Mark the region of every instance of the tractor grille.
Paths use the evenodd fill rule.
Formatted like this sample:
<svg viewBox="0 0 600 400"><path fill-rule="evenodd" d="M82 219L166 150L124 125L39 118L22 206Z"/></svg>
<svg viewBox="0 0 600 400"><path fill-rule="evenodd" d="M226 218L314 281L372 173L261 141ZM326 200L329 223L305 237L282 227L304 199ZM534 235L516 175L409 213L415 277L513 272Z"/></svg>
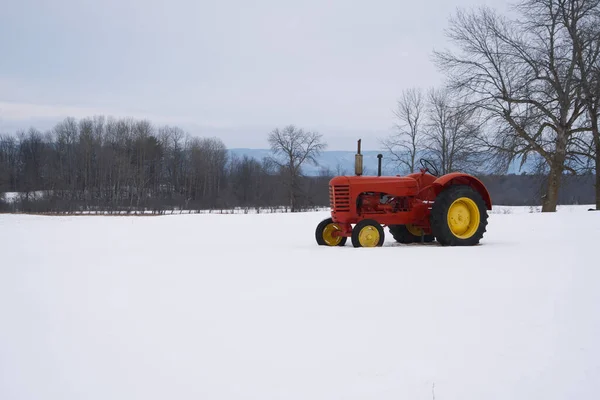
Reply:
<svg viewBox="0 0 600 400"><path fill-rule="evenodd" d="M350 211L350 189L348 185L338 185L329 187L330 201L331 208L336 211L342 212L346 212Z"/></svg>

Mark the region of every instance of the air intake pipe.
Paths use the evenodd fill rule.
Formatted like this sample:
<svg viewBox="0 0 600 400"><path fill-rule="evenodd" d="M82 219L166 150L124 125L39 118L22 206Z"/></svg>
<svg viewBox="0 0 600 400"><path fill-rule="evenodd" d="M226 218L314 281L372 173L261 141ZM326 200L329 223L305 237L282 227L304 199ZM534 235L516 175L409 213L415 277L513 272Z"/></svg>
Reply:
<svg viewBox="0 0 600 400"><path fill-rule="evenodd" d="M358 148L357 153L355 156L355 175L360 177L363 173L363 157L361 153L361 139L359 139L358 142Z"/></svg>
<svg viewBox="0 0 600 400"><path fill-rule="evenodd" d="M378 176L381 176L382 172L382 159L383 155L382 154L378 154L377 156L378 160Z"/></svg>

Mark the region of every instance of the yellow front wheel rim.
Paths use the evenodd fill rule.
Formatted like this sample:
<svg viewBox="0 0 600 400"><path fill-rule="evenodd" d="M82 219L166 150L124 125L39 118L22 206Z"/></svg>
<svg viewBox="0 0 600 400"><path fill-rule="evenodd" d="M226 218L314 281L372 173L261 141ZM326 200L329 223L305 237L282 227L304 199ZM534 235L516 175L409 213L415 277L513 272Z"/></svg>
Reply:
<svg viewBox="0 0 600 400"><path fill-rule="evenodd" d="M380 240L380 236L379 232L377 228L373 226L364 226L360 231L358 236L359 242L362 247L376 247Z"/></svg>
<svg viewBox="0 0 600 400"><path fill-rule="evenodd" d="M449 208L447 218L449 228L453 235L461 239L467 239L473 236L477 232L480 222L480 213L477 204L471 199L467 197L461 197L452 203Z"/></svg>
<svg viewBox="0 0 600 400"><path fill-rule="evenodd" d="M341 231L340 227L337 224L331 223L324 228L322 235L324 241L327 245L332 246L336 246L341 242L342 238L342 236L333 236L333 233L337 231Z"/></svg>

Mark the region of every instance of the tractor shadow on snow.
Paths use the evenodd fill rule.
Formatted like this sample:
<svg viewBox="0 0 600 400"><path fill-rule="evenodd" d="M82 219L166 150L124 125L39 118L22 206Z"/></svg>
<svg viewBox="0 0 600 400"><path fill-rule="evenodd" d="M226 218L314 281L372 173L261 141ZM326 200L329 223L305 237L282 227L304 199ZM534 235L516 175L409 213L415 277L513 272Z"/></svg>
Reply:
<svg viewBox="0 0 600 400"><path fill-rule="evenodd" d="M383 245L382 247L446 247L435 241L431 242L419 243L397 243L399 242L389 241L391 242L386 241Z"/></svg>

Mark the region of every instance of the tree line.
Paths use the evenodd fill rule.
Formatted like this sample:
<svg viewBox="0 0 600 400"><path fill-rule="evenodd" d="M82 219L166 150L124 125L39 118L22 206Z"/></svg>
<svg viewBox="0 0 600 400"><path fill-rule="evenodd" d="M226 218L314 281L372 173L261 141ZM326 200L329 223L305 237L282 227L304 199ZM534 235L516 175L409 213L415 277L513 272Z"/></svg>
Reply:
<svg viewBox="0 0 600 400"><path fill-rule="evenodd" d="M90 211L125 213L148 211L158 213L240 208L246 210L268 208L287 211L298 211L329 206L328 181L339 172L323 169L319 176L305 176L301 168L308 162L315 163L318 155L326 146L320 134L289 126L274 130L267 135L273 155L261 160L234 156L219 139L192 137L177 127L166 126L156 127L144 120L106 118L99 116L79 120L67 118L49 131L43 133L33 128L13 135L0 135L0 212L66 213ZM488 188L496 204L537 206L542 196L543 175L477 175ZM587 204L595 198L588 188L594 181L591 174L565 178L558 200L564 204ZM18 198L2 202L3 192L19 192Z"/></svg>
<svg viewBox="0 0 600 400"><path fill-rule="evenodd" d="M0 192L20 192L12 207L24 212L46 212L103 211L126 212L149 210L160 213L170 210L195 210L242 207L266 207L291 206L292 211L328 204L327 177L306 178L300 172L298 162L294 163L292 187L288 183L289 175L278 157L268 157L262 160L232 155L220 139L192 137L178 127L168 126L157 127L148 121L129 118L116 119L111 117L98 116L81 119L67 118L48 132L41 132L34 128L11 135L0 135ZM294 198L290 204L290 187ZM301 131L291 127L287 131ZM3 208L9 209L5 201Z"/></svg>
<svg viewBox="0 0 600 400"><path fill-rule="evenodd" d="M425 154L434 161L441 173L461 171L476 173L483 167L495 166L498 173L505 171L511 163L533 161L537 172L546 176L542 197L542 211L555 212L561 186L566 175L595 174L595 207L600 210L600 137L598 126L600 111L600 0L521 0L512 6L513 17L504 16L487 6L467 10L459 9L450 19L446 34L454 49L433 51L434 63L447 79L442 88L408 88L399 98L396 110L397 132L383 140L383 144L393 155L394 160L407 172L416 169L416 154Z"/></svg>

